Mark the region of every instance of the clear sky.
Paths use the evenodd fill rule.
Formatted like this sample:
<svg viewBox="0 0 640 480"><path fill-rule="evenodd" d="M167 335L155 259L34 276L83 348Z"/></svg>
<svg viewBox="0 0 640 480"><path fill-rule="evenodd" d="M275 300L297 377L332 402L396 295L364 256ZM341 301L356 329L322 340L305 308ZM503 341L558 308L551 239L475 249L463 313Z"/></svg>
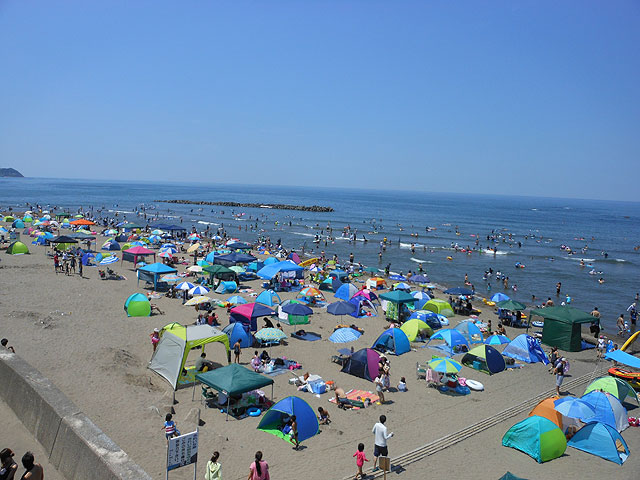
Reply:
<svg viewBox="0 0 640 480"><path fill-rule="evenodd" d="M640 2L632 0L600 1L300 1L100 1L0 0L0 166L17 168L26 176L162 180L335 186L639 200L640 163Z"/></svg>

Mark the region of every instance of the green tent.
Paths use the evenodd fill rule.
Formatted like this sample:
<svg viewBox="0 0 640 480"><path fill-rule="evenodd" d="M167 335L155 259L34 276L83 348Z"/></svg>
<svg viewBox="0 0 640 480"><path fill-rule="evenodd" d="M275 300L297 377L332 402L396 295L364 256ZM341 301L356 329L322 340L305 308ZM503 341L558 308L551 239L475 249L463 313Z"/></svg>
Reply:
<svg viewBox="0 0 640 480"><path fill-rule="evenodd" d="M222 265L214 264L216 265L212 265L203 267L202 271L209 274L212 283L213 278L216 278L227 281L232 281L236 279L237 274L232 270Z"/></svg>
<svg viewBox="0 0 640 480"><path fill-rule="evenodd" d="M512 311L522 311L526 309L526 305L520 302L518 302L510 299L508 300L504 300L497 303L496 306L502 309Z"/></svg>
<svg viewBox="0 0 640 480"><path fill-rule="evenodd" d="M520 450L535 459L539 464L559 457L564 454L567 447L567 441L563 432L555 423L548 419L537 415L533 415L516 424L507 431L503 437L501 445Z"/></svg>
<svg viewBox="0 0 640 480"><path fill-rule="evenodd" d="M151 316L151 309L150 302L144 294L136 293L132 295L125 301L124 308L125 311L129 317L134 317Z"/></svg>
<svg viewBox="0 0 640 480"><path fill-rule="evenodd" d="M274 380L261 374L255 372L239 364L234 363L229 365L206 372L197 374L195 379L206 385L230 396L237 395L264 387L273 384Z"/></svg>
<svg viewBox="0 0 640 480"><path fill-rule="evenodd" d="M536 315L544 318L544 322L542 342L550 346L555 346L562 350L573 352L582 350L581 339L581 324L590 323L596 320L592 315L570 306L555 306L532 310L531 316Z"/></svg>
<svg viewBox="0 0 640 480"><path fill-rule="evenodd" d="M428 310L446 317L454 316L453 310L451 306L447 301L439 299L432 299L426 302L422 308L424 310Z"/></svg>
<svg viewBox="0 0 640 480"><path fill-rule="evenodd" d="M27 246L21 242L20 241L16 241L12 243L11 243L8 248L7 247L6 253L13 255L29 254L30 253Z"/></svg>

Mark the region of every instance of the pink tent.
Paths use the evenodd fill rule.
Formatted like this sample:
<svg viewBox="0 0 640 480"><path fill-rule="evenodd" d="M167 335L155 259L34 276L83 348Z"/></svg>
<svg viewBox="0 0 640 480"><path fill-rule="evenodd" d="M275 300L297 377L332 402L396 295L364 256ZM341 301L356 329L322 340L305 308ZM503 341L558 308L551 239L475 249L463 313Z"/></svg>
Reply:
<svg viewBox="0 0 640 480"><path fill-rule="evenodd" d="M134 269L138 261L138 257L142 257L145 258L149 255L153 255L154 263L155 261L155 252L142 246L136 246L123 251L122 260L130 261L134 263Z"/></svg>

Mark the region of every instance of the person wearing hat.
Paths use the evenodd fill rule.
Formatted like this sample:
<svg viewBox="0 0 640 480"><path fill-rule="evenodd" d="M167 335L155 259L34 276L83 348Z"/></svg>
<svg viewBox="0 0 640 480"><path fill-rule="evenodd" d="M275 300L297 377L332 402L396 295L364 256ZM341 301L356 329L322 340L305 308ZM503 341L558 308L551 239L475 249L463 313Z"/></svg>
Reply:
<svg viewBox="0 0 640 480"><path fill-rule="evenodd" d="M604 335L600 335L597 344L597 355L598 359L602 358L604 354L606 347L606 341Z"/></svg>
<svg viewBox="0 0 640 480"><path fill-rule="evenodd" d="M159 335L160 331L158 328L154 328L153 332L150 335L150 337L153 349L153 352L155 352L160 339Z"/></svg>
<svg viewBox="0 0 640 480"><path fill-rule="evenodd" d="M562 357L556 366L554 372L556 375L556 390L557 396L561 396L560 391L560 387L563 383L566 365L566 358Z"/></svg>

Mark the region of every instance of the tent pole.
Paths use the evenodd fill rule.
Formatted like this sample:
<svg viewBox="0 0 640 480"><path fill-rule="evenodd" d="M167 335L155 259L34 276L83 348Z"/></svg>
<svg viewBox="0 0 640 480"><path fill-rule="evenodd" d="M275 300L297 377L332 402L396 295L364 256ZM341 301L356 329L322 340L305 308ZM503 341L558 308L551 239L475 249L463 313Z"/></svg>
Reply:
<svg viewBox="0 0 640 480"><path fill-rule="evenodd" d="M230 398L230 394L228 394L227 410L226 415L226 420L224 421L228 421L229 412Z"/></svg>
<svg viewBox="0 0 640 480"><path fill-rule="evenodd" d="M272 394L271 399L273 402L274 398L274 385L272 382L271 386L272 384Z"/></svg>

